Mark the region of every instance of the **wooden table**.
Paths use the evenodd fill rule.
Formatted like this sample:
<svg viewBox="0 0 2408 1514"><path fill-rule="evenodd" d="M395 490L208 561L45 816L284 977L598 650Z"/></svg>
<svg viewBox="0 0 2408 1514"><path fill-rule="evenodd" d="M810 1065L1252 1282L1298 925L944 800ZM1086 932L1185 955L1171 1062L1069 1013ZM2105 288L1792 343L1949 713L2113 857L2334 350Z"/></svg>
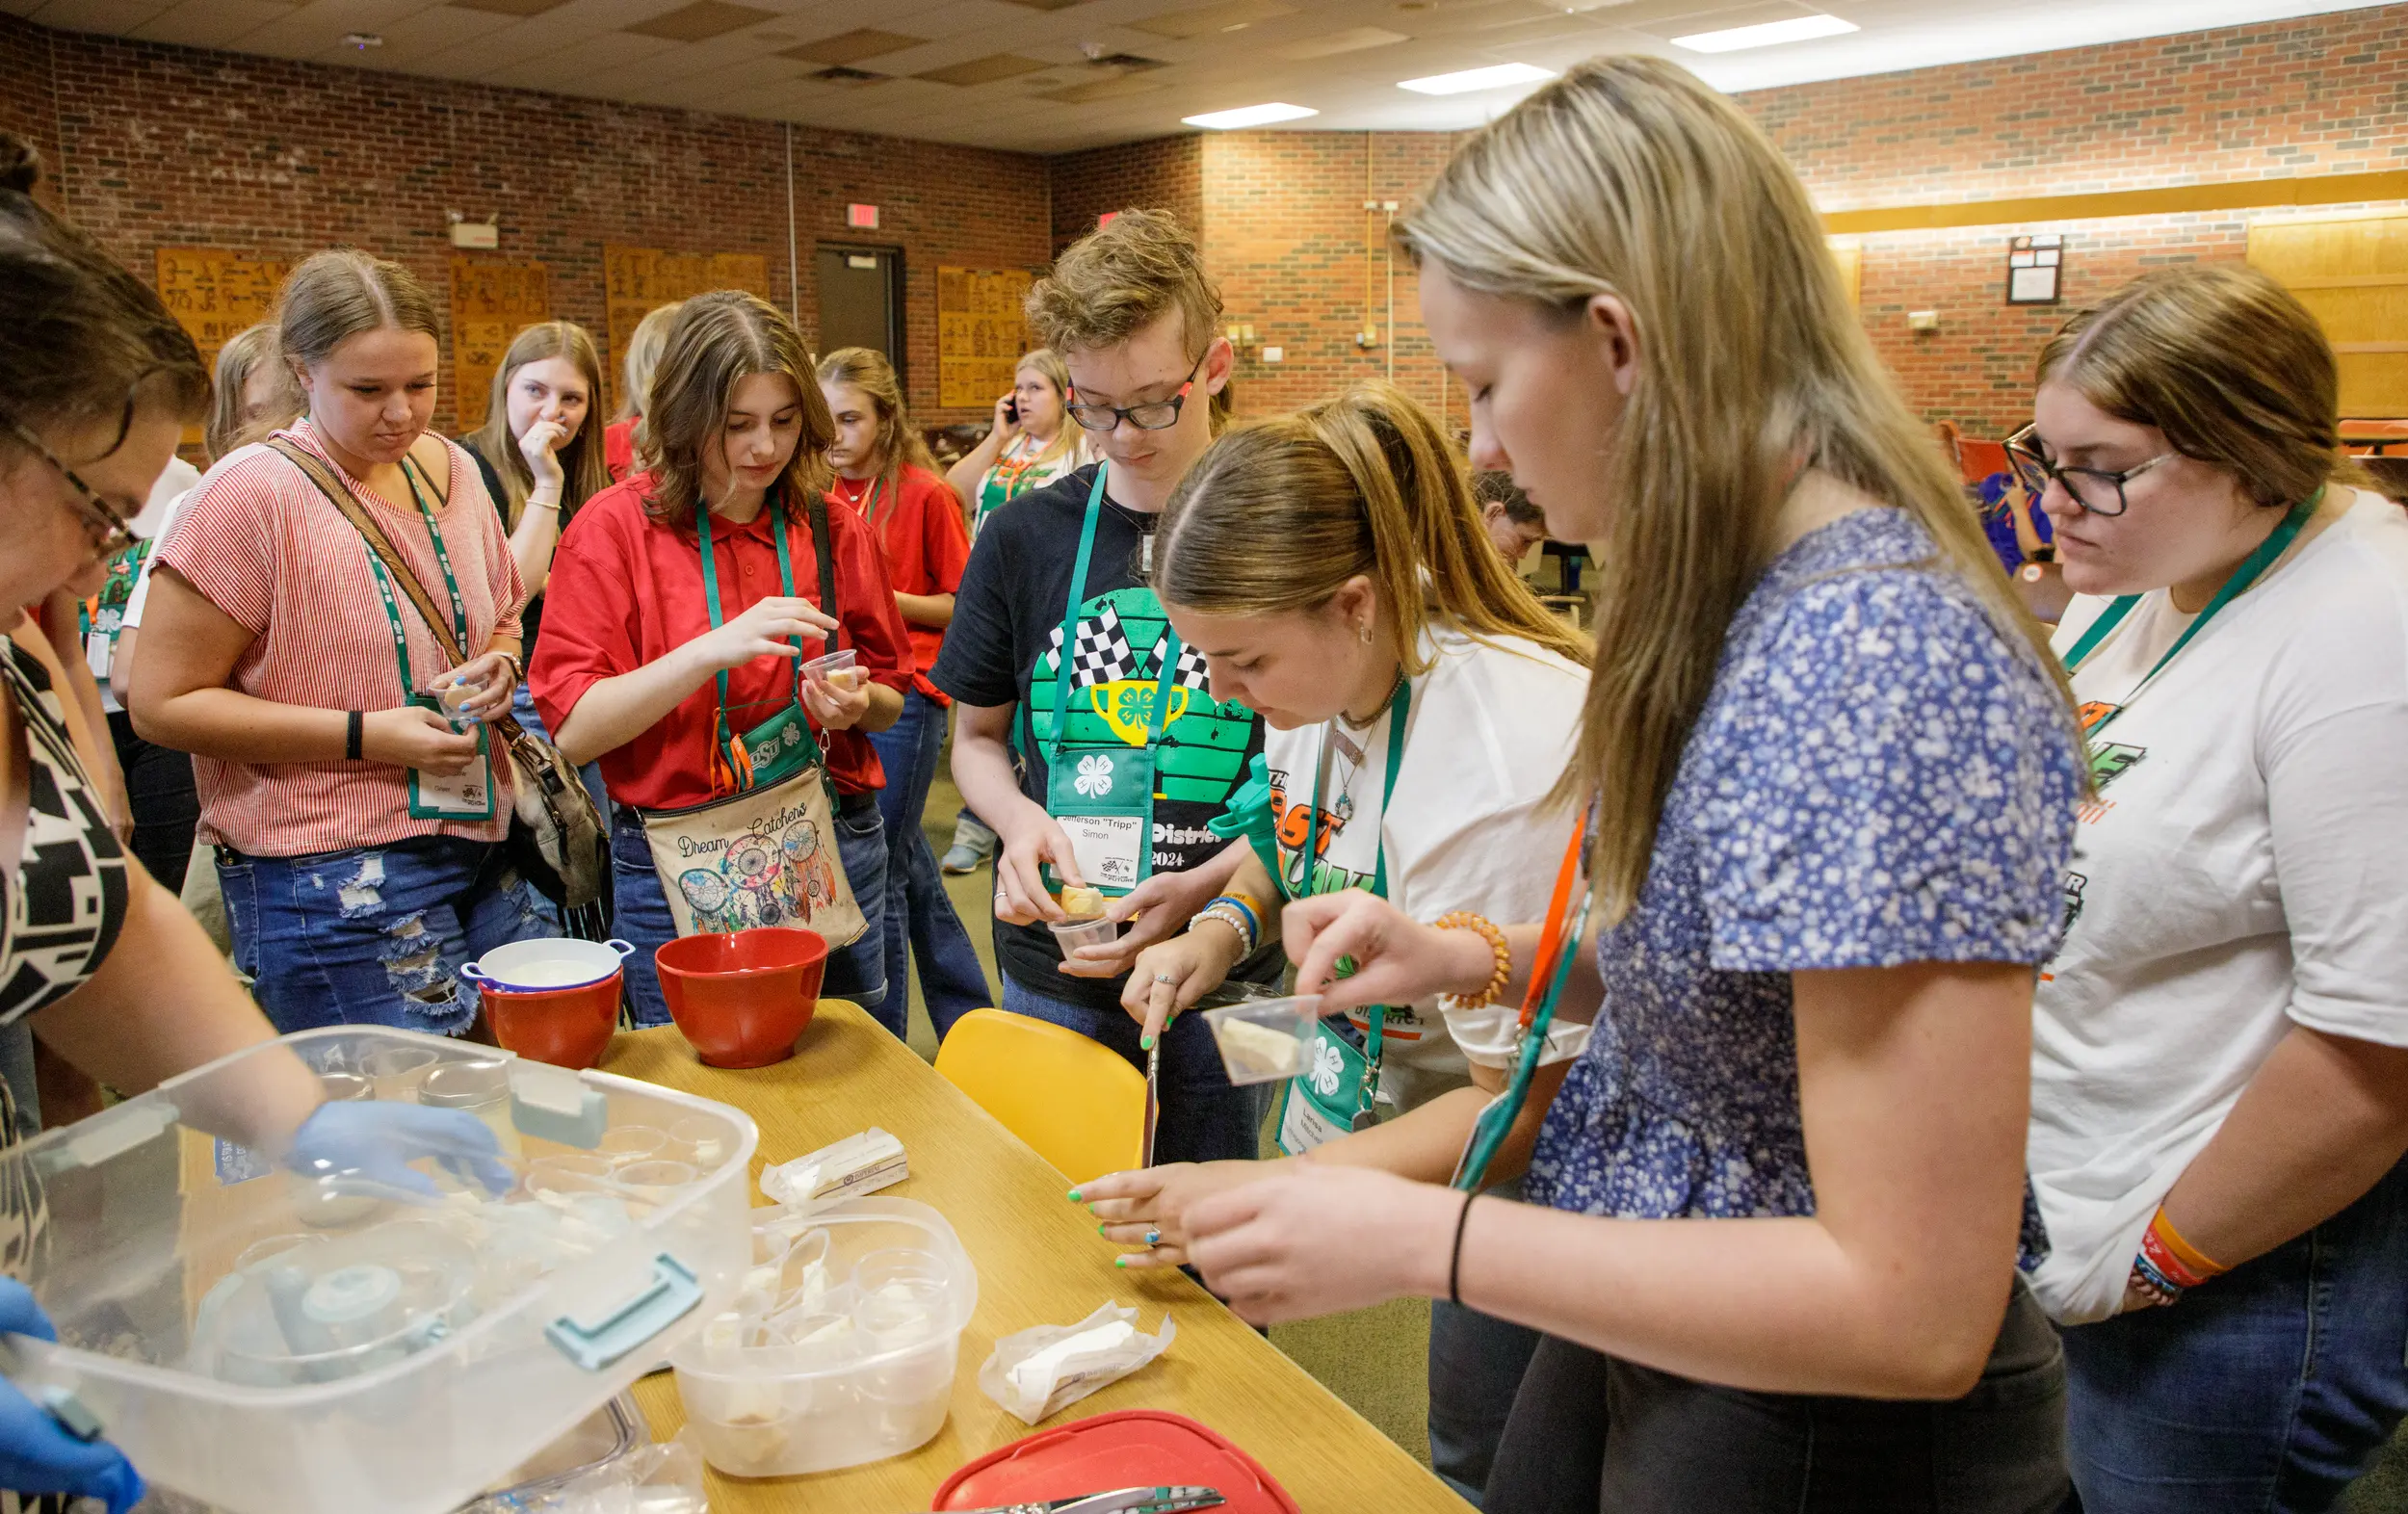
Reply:
<svg viewBox="0 0 2408 1514"><path fill-rule="evenodd" d="M980 1391L975 1374L998 1338L1039 1324L1071 1324L1107 1301L1138 1308L1139 1329L1155 1331L1165 1309L1178 1323L1177 1340L1158 1361L1040 1423L1041 1429L1107 1411L1147 1407L1185 1414L1223 1434L1262 1462L1308 1514L1359 1510L1464 1512L1469 1507L1417 1462L1182 1273L1124 1272L1084 1208L1068 1203L1062 1176L854 1005L824 1000L794 1058L767 1069L738 1072L704 1067L673 1028L619 1034L603 1068L743 1108L761 1126L753 1174L877 1124L903 1140L913 1175L884 1194L913 1198L943 1213L979 1269L979 1309L963 1336L950 1421L936 1438L915 1453L841 1471L775 1480L710 1476L713 1514L802 1509L881 1514L929 1509L935 1489L955 1468L1034 1431ZM685 1421L671 1374L659 1373L635 1390L660 1439L671 1438Z"/></svg>

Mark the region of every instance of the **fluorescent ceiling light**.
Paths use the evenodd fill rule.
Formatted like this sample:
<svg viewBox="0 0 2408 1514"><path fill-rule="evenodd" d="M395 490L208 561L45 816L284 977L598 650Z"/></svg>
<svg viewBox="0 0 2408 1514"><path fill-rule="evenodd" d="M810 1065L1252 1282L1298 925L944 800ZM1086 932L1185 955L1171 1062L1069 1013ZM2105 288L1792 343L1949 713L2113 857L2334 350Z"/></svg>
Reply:
<svg viewBox="0 0 2408 1514"><path fill-rule="evenodd" d="M1304 118L1318 115L1316 109L1282 103L1267 103L1258 105L1182 117L1185 124L1217 130L1230 130Z"/></svg>
<svg viewBox="0 0 2408 1514"><path fill-rule="evenodd" d="M1672 38L1673 45L1699 52L1716 54L1837 36L1859 31L1858 25L1830 14L1817 14L1771 22Z"/></svg>
<svg viewBox="0 0 2408 1514"><path fill-rule="evenodd" d="M1552 70L1518 63L1501 65L1402 81L1397 86L1401 89L1430 95L1446 95L1543 82L1556 76Z"/></svg>

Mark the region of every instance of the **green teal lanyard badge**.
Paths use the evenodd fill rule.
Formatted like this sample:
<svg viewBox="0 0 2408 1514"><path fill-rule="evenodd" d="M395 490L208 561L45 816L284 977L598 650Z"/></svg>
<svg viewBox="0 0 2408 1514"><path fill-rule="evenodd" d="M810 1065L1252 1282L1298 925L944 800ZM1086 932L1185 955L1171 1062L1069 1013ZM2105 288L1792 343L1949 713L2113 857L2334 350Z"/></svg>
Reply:
<svg viewBox="0 0 2408 1514"><path fill-rule="evenodd" d="M417 768L407 770L407 813L410 818L454 821L489 821L496 813L488 732L481 721L472 728L477 742L476 757L462 773L449 776L431 774ZM449 717L438 697L417 689L394 587L377 552L363 541L372 577L387 615L406 704ZM426 525L446 584L453 616L456 642L464 650L468 645L468 616L440 528L410 469L405 465L403 473Z"/></svg>
<svg viewBox="0 0 2408 1514"><path fill-rule="evenodd" d="M1064 832L1085 883L1110 896L1126 895L1151 874L1156 755L1172 715L1172 695L1182 644L1175 630L1165 630L1157 678L1144 718L1142 746L1120 742L1076 744L1068 739L1070 690L1079 667L1079 617L1105 490L1106 469L1099 465L1087 504L1061 629L1051 727L1043 744L1048 767L1046 809Z"/></svg>
<svg viewBox="0 0 2408 1514"><path fill-rule="evenodd" d="M1276 1138L1283 1152L1295 1157L1330 1140L1377 1123L1376 1102L1389 1007L1375 1005L1368 1013L1364 1046L1359 1050L1326 1019L1319 1024L1305 1072L1291 1081L1283 1093ZM1335 868L1318 874L1322 818L1334 729L1325 727L1317 759L1304 848L1293 868L1282 867L1279 886L1291 899L1333 891L1344 874ZM1410 684L1400 679L1391 712L1381 808L1372 822L1382 827L1400 769L1411 700ZM1384 841L1378 841L1372 893L1384 900L1388 894ZM1339 977L1349 976L1354 967L1350 959L1339 963Z"/></svg>
<svg viewBox="0 0 2408 1514"><path fill-rule="evenodd" d="M1483 1188L1487 1170L1527 1104L1531 1089L1573 960L1586 930L1593 896L1583 875L1584 844L1594 813L1593 806L1575 826L1557 878L1521 1011L1514 1064L1505 1089L1481 1109L1450 1185L1467 1193ZM1576 888L1581 898L1577 909L1571 906Z"/></svg>
<svg viewBox="0 0 2408 1514"><path fill-rule="evenodd" d="M798 640L789 638L796 654L793 696L775 715L733 739L728 718L729 677L724 668L716 674L718 701L712 761L714 789L725 786L739 792L772 786L822 763L822 750L813 736L800 699L802 648ZM707 508L697 503L696 517L708 616L714 630L723 624L710 517ZM783 595L793 598L795 591L785 509L773 493L765 506L771 512Z"/></svg>

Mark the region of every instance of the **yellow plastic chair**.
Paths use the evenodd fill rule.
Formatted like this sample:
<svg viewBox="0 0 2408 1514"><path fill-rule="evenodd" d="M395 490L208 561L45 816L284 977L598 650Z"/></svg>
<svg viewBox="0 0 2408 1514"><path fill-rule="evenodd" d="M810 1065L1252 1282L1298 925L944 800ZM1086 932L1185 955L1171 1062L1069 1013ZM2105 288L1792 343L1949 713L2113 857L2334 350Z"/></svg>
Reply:
<svg viewBox="0 0 2408 1514"><path fill-rule="evenodd" d="M1145 1077L1114 1052L1063 1027L990 1008L979 1008L962 1016L944 1038L934 1062L935 1069L1074 1183L1139 1166L1145 1098Z"/></svg>

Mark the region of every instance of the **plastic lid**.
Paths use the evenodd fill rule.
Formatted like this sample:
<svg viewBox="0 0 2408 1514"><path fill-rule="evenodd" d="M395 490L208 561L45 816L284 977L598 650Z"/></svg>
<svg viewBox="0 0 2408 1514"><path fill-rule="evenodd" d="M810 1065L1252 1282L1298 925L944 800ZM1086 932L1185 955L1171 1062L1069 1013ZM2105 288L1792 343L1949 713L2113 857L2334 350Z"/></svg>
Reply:
<svg viewBox="0 0 2408 1514"><path fill-rule="evenodd" d="M1219 1514L1301 1514L1297 1504L1259 1464L1234 1445L1198 1422L1162 1411L1123 1411L1080 1420L1014 1442L957 1470L938 1490L931 1506L935 1511L965 1510L1070 1497L1122 1487L1149 1485L1204 1485L1217 1489L1227 1501Z"/></svg>
<svg viewBox="0 0 2408 1514"><path fill-rule="evenodd" d="M511 1093L507 1068L500 1061L484 1062L448 1062L430 1071L418 1088L418 1100L422 1105L451 1108L478 1108L508 1099Z"/></svg>

